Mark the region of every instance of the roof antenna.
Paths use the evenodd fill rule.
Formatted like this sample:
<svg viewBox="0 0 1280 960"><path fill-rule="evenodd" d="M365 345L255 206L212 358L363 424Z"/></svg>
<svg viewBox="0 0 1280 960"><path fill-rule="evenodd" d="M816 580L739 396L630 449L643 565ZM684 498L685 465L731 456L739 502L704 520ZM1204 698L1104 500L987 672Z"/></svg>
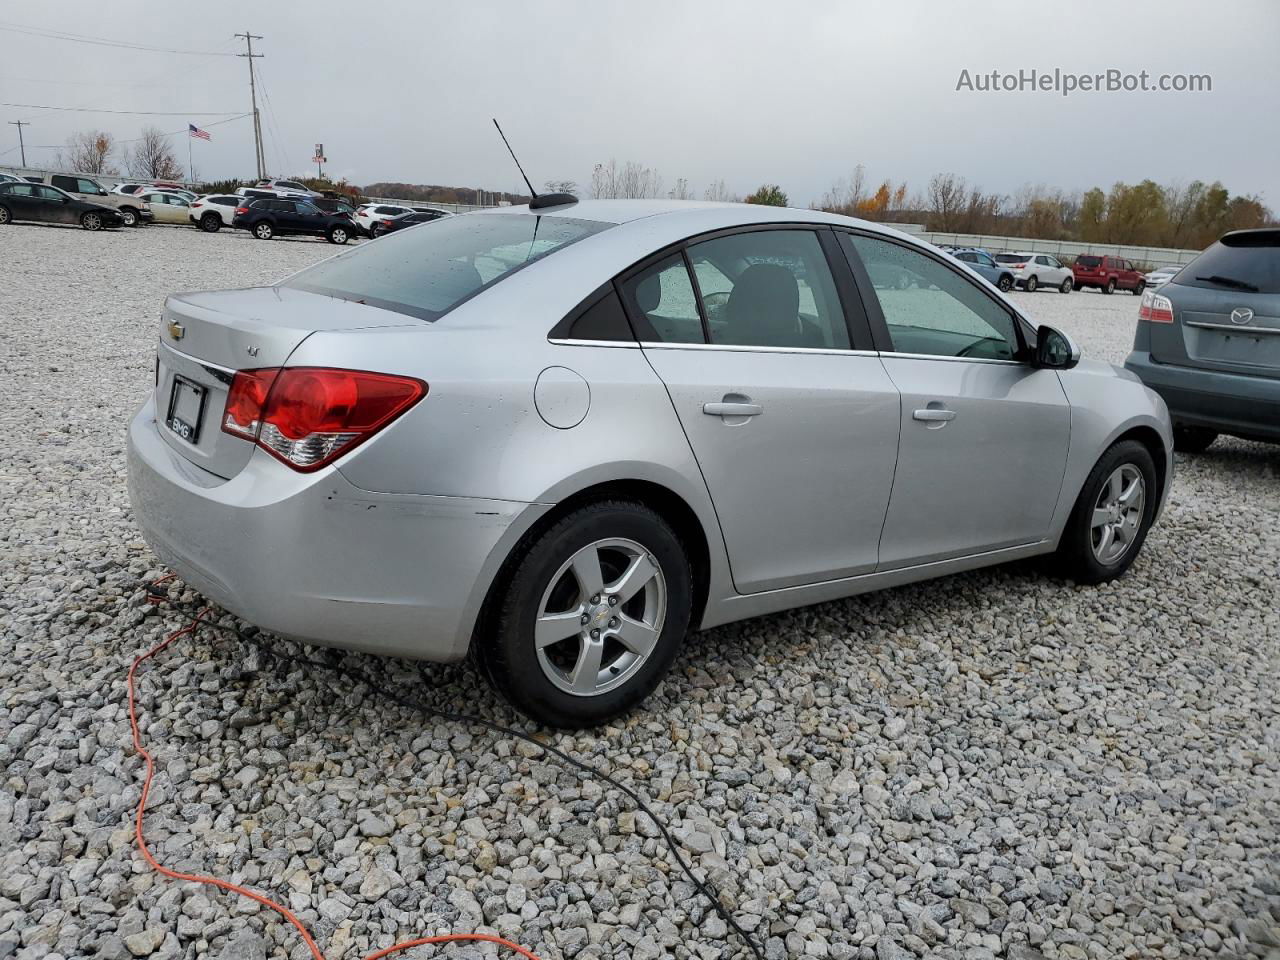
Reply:
<svg viewBox="0 0 1280 960"><path fill-rule="evenodd" d="M539 195L534 189L496 119L492 118L493 122L509 152L530 192L531 198L529 205L530 209L539 209L547 207L560 206L577 202L577 197L572 194L564 193L555 193Z"/></svg>

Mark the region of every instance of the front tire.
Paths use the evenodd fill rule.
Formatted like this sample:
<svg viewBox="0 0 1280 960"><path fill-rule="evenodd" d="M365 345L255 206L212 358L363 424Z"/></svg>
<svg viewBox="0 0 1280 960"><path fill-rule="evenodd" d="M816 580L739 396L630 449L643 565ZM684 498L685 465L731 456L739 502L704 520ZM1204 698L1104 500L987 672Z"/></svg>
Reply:
<svg viewBox="0 0 1280 960"><path fill-rule="evenodd" d="M1025 280L1025 289L1028 293L1037 291L1038 286L1038 278L1034 275Z"/></svg>
<svg viewBox="0 0 1280 960"><path fill-rule="evenodd" d="M1069 294L1073 291L1074 287L1072 279L1068 277L1063 280L1059 287L1060 294Z"/></svg>
<svg viewBox="0 0 1280 960"><path fill-rule="evenodd" d="M997 286L1000 291L1006 293L1013 289L1014 285L1014 280L1012 276L1008 274L1004 274L999 277Z"/></svg>
<svg viewBox="0 0 1280 960"><path fill-rule="evenodd" d="M274 231L270 223L264 221L257 224L253 227L253 233L256 238L262 240L271 240L274 234Z"/></svg>
<svg viewBox="0 0 1280 960"><path fill-rule="evenodd" d="M642 504L626 501L605 501L578 508L519 548L506 575L507 587L494 597L495 609L478 642L478 656L496 689L527 716L550 726L575 729L597 726L631 709L648 696L666 674L689 629L693 602L692 567L678 535L660 515Z"/></svg>
<svg viewBox="0 0 1280 960"><path fill-rule="evenodd" d="M131 208L121 208L120 213L125 227L136 227L139 222L139 218L137 212Z"/></svg>
<svg viewBox="0 0 1280 960"><path fill-rule="evenodd" d="M1133 290L1133 293L1138 296L1142 295L1145 289L1146 285L1144 280L1140 280L1137 284Z"/></svg>
<svg viewBox="0 0 1280 960"><path fill-rule="evenodd" d="M198 224L201 230L205 232L214 233L218 232L223 224L221 218L218 214L212 213L206 213L200 219Z"/></svg>
<svg viewBox="0 0 1280 960"><path fill-rule="evenodd" d="M1198 454L1203 452L1216 441L1219 435L1217 431L1208 428L1187 426L1175 426L1173 431L1174 449L1178 452L1193 454Z"/></svg>
<svg viewBox="0 0 1280 960"><path fill-rule="evenodd" d="M349 237L349 233L346 228L338 226L330 229L327 236L328 241L333 244L344 245L348 242Z"/></svg>
<svg viewBox="0 0 1280 960"><path fill-rule="evenodd" d="M1096 584L1113 580L1125 572L1139 553L1150 527L1159 498L1158 482L1153 459L1147 447L1135 440L1117 442L1104 453L1086 479L1064 530L1056 556L1058 572L1080 584Z"/></svg>
<svg viewBox="0 0 1280 960"><path fill-rule="evenodd" d="M103 224L102 217L98 214L91 211L83 214L80 221L83 228L90 231L98 231L103 229Z"/></svg>

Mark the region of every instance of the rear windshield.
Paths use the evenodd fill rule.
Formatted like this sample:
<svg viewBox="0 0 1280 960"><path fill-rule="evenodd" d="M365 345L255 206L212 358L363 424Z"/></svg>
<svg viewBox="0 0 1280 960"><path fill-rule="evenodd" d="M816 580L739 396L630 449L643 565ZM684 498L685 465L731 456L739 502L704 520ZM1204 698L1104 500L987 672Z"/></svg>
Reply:
<svg viewBox="0 0 1280 960"><path fill-rule="evenodd" d="M1023 262L1028 258L1017 254L1003 253L995 256L995 260L1000 263L1018 263Z"/></svg>
<svg viewBox="0 0 1280 960"><path fill-rule="evenodd" d="M1180 285L1251 293L1280 294L1280 231L1267 231L1266 233L1246 234L1216 242L1177 275L1174 282Z"/></svg>
<svg viewBox="0 0 1280 960"><path fill-rule="evenodd" d="M1080 266L1088 268L1093 268L1098 266L1102 261L1099 256L1083 255L1076 258L1075 263Z"/></svg>
<svg viewBox="0 0 1280 960"><path fill-rule="evenodd" d="M527 214L478 214L438 219L413 230L400 231L319 264L287 280L282 286L355 301L433 321L466 299L517 270L575 242L613 226L609 223Z"/></svg>

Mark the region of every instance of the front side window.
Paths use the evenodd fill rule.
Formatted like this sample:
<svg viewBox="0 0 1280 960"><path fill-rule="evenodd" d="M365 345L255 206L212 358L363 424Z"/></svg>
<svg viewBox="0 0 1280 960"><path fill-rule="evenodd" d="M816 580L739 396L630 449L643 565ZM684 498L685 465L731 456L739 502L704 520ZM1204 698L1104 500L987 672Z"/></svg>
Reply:
<svg viewBox="0 0 1280 960"><path fill-rule="evenodd" d="M712 345L849 349L850 343L847 325L826 258L816 233L806 230L769 230L734 234L690 245L688 255L699 281ZM713 282L704 287L704 275Z"/></svg>
<svg viewBox="0 0 1280 960"><path fill-rule="evenodd" d="M438 319L462 301L520 269L614 225L610 223L531 214L476 214L442 219L420 229L393 232L375 244L363 245L308 269L284 282L283 286L365 303L430 321Z"/></svg>
<svg viewBox="0 0 1280 960"><path fill-rule="evenodd" d="M63 200L67 195L60 190L47 186L36 186L36 195L45 199L54 200Z"/></svg>
<svg viewBox="0 0 1280 960"><path fill-rule="evenodd" d="M76 191L82 193L93 195L104 195L105 191L94 181L78 177L77 182Z"/></svg>
<svg viewBox="0 0 1280 960"><path fill-rule="evenodd" d="M894 352L931 356L1014 360L1021 350L1014 317L967 278L923 253L897 243L867 236L843 234L843 241L851 246L865 267L884 316Z"/></svg>
<svg viewBox="0 0 1280 960"><path fill-rule="evenodd" d="M975 254L976 262L982 265L993 268L996 266L994 260L988 255L984 253Z"/></svg>
<svg viewBox="0 0 1280 960"><path fill-rule="evenodd" d="M705 343L696 295L682 256L677 253L661 260L623 282L621 286L624 299L639 323L639 335L642 340L672 343ZM439 229L446 221L440 221Z"/></svg>

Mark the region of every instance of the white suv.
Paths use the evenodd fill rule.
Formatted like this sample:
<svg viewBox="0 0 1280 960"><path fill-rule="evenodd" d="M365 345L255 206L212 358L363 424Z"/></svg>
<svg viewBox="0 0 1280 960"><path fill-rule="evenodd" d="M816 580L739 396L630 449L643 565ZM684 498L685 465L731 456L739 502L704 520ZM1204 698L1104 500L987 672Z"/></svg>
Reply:
<svg viewBox="0 0 1280 960"><path fill-rule="evenodd" d="M304 185L296 181L272 178L260 180L253 187L245 188L240 188L235 192L240 196L245 196L245 190L247 189L271 193L283 197L321 197L322 194L309 189Z"/></svg>
<svg viewBox="0 0 1280 960"><path fill-rule="evenodd" d="M237 208L245 202L243 197L221 194L198 196L189 206L189 220L205 232L216 232L223 226L231 226Z"/></svg>
<svg viewBox="0 0 1280 960"><path fill-rule="evenodd" d="M361 205L355 212L354 219L366 234L373 236L373 228L375 223L381 220L412 212L410 207L390 204L372 203Z"/></svg>
<svg viewBox="0 0 1280 960"><path fill-rule="evenodd" d="M1073 274L1070 268L1065 266L1055 257L1051 255L1031 252L1005 252L996 255L994 259L1001 266L1010 270L1013 274L1016 286L1024 288L1028 292L1033 292L1040 287L1053 287L1062 293L1070 293L1074 288Z"/></svg>

